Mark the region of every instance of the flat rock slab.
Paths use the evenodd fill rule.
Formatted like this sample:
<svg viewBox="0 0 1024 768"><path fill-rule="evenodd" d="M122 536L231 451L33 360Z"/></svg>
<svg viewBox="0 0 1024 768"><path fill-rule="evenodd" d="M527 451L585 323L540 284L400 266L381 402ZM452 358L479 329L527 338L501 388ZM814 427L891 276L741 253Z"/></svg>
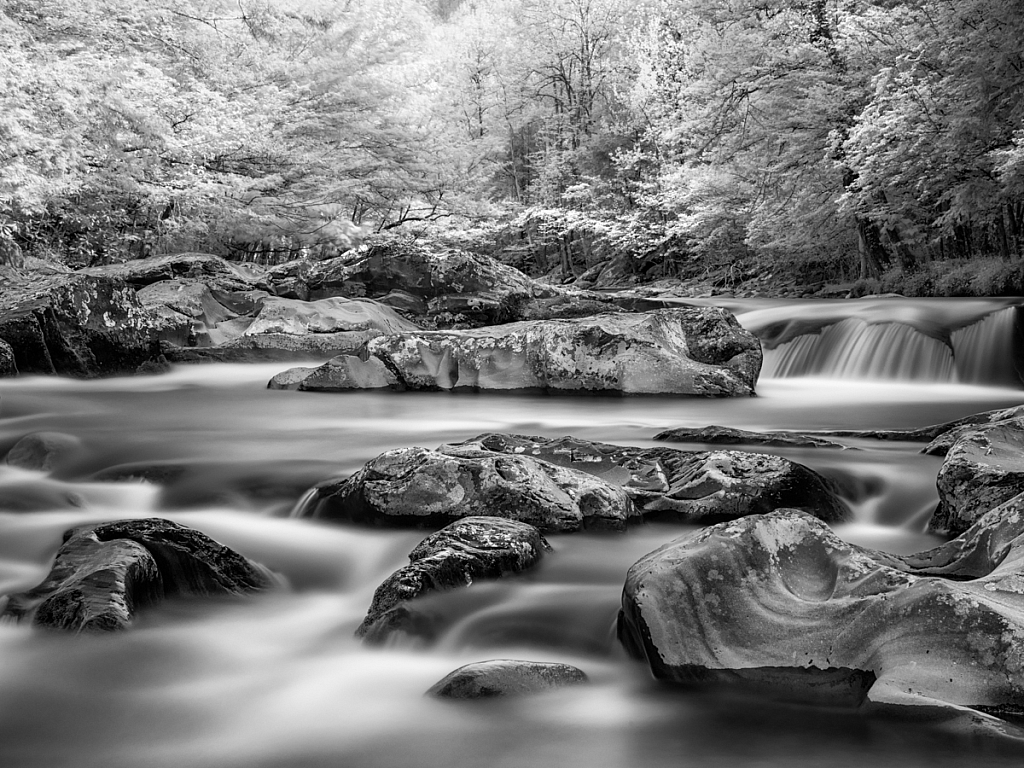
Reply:
<svg viewBox="0 0 1024 768"><path fill-rule="evenodd" d="M452 672L429 689L426 695L455 699L472 699L531 694L588 682L586 674L577 668L566 664L520 660L499 659L468 664Z"/></svg>
<svg viewBox="0 0 1024 768"><path fill-rule="evenodd" d="M388 621L388 614L399 605L428 593L469 586L480 579L495 579L524 571L536 564L550 547L537 528L527 524L495 517L474 516L461 519L426 537L409 555L410 563L389 576L376 590L366 616L356 633L371 642L380 643L387 639L397 622Z"/></svg>
<svg viewBox="0 0 1024 768"><path fill-rule="evenodd" d="M381 359L406 389L446 390L463 389L592 391L631 394L676 394L715 397L753 395L761 364L760 343L740 326L727 310L716 308L666 309L643 314L617 313L584 318L510 323L476 330L420 332L378 337L367 344L367 354Z"/></svg>
<svg viewBox="0 0 1024 768"><path fill-rule="evenodd" d="M657 679L683 684L731 676L734 685L748 679L754 688L778 698L855 706L866 693L871 700L904 703L907 696L992 710L1024 701L1024 494L984 516L962 536L935 549L912 556L894 556L842 542L824 523L800 511L784 510L709 527L673 541L639 560L626 575L618 635L630 653L646 660Z"/></svg>
<svg viewBox="0 0 1024 768"><path fill-rule="evenodd" d="M304 517L350 521L372 525L426 527L447 524L461 518L480 515L522 521L545 531L575 531L587 528L623 529L628 519L638 514L629 496L622 488L587 473L522 456L502 455L490 451L463 449L456 455L415 447L384 452L347 479L328 481L315 486L298 515Z"/></svg>
<svg viewBox="0 0 1024 768"><path fill-rule="evenodd" d="M965 531L982 516L1003 502L1024 491L1024 419L1012 419L981 426L969 426L956 429L957 436L947 453L937 477L939 504L930 524L930 530L956 535Z"/></svg>
<svg viewBox="0 0 1024 768"><path fill-rule="evenodd" d="M118 521L68 530L47 579L30 591L9 596L3 616L42 627L75 632L121 630L130 625L138 610L170 596L181 595L238 595L270 588L279 582L269 571L199 532L159 518Z"/></svg>
<svg viewBox="0 0 1024 768"><path fill-rule="evenodd" d="M462 443L442 446L441 451L457 455L466 450L480 450L517 456L531 457L590 474L623 488L645 517L692 522L708 519L721 519L768 512L781 507L802 508L829 523L848 519L850 511L834 492L830 482L810 468L779 456L739 451L686 451L667 448L640 448L593 442L571 437L552 439L536 436L487 433Z"/></svg>
<svg viewBox="0 0 1024 768"><path fill-rule="evenodd" d="M653 439L661 441L712 444L743 444L785 447L819 447L844 449L848 446L812 435L792 432L756 432L722 426L713 425L700 428L679 427L665 430L655 435Z"/></svg>

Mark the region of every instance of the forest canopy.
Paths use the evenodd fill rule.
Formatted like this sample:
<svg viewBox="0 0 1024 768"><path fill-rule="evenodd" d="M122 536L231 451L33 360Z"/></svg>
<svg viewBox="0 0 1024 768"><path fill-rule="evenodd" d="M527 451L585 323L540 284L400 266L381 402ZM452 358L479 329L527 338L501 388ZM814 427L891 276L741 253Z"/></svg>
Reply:
<svg viewBox="0 0 1024 768"><path fill-rule="evenodd" d="M788 269L806 277L878 277L888 268L910 273L937 259L1021 258L1024 244L1024 5L1014 0L283 0L0 0L0 256L28 253L78 266L189 249L264 260L334 256L374 232L395 231L449 237L536 271L560 270L565 278L612 259L624 272L692 276L718 269Z"/></svg>

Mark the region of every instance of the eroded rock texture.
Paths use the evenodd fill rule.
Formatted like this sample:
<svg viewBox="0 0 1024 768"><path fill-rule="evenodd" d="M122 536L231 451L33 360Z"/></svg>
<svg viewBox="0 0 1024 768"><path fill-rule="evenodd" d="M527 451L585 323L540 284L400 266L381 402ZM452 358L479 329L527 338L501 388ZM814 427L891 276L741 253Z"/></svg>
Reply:
<svg viewBox="0 0 1024 768"><path fill-rule="evenodd" d="M782 431L758 432L714 425L700 428L681 427L665 430L655 435L653 439L668 442L677 442L732 445L737 444L750 444L785 447L810 447L847 448L844 445L809 434Z"/></svg>
<svg viewBox="0 0 1024 768"><path fill-rule="evenodd" d="M620 529L637 513L629 496L620 488L590 474L522 456L498 455L491 451L464 449L456 455L415 447L385 451L348 479L324 482L315 487L299 515L306 517L349 520L366 524L392 526L438 526L472 515L494 516L529 523L544 531L574 531L591 527Z"/></svg>
<svg viewBox="0 0 1024 768"><path fill-rule="evenodd" d="M778 456L738 451L686 451L667 448L639 448L592 442L572 437L552 439L535 436L487 433L460 444L441 446L441 452L457 455L464 451L480 450L539 459L561 466L591 474L611 484L621 486L645 516L692 522L708 518L728 518L768 512L781 507L801 508L828 522L842 521L849 516L849 510L835 494L829 481L808 467Z"/></svg>
<svg viewBox="0 0 1024 768"><path fill-rule="evenodd" d="M461 519L426 537L409 555L410 563L389 576L376 590L364 621L357 630L357 634L376 642L386 639L396 624L387 617L399 605L428 593L469 586L478 580L499 578L525 570L536 564L550 547L536 527L524 523L493 517L474 516Z"/></svg>
<svg viewBox="0 0 1024 768"><path fill-rule="evenodd" d="M474 699L535 693L588 682L586 674L577 668L566 664L520 660L496 659L466 665L452 672L429 689L426 694L443 698L462 699Z"/></svg>
<svg viewBox="0 0 1024 768"><path fill-rule="evenodd" d="M3 616L42 627L76 632L121 630L129 626L138 610L170 596L181 595L238 595L269 588L278 582L268 570L199 532L162 519L151 518L119 521L68 530L47 579L31 590L10 596Z"/></svg>
<svg viewBox="0 0 1024 768"><path fill-rule="evenodd" d="M159 322L139 301L132 286L119 279L73 273L41 275L27 287L11 287L0 294L0 338L13 352L15 369L22 374L56 374L84 377L131 372L155 356Z"/></svg>
<svg viewBox="0 0 1024 768"><path fill-rule="evenodd" d="M522 322L476 330L405 333L374 338L367 346L368 353L381 359L396 375L406 389L453 389L464 388L510 390L532 389L711 396L752 396L762 362L758 340L741 328L729 311L718 308L664 309L644 314L607 314L581 319Z"/></svg>
<svg viewBox="0 0 1024 768"><path fill-rule="evenodd" d="M800 511L784 510L713 526L675 540L641 559L627 572L618 635L630 652L647 660L656 678L679 683L731 680L782 698L856 705L867 691L872 701L905 701L908 696L1002 712L1020 710L1024 695L1024 496L1019 496L986 515L959 538L928 552L902 557L864 549L841 541L825 524Z"/></svg>
<svg viewBox="0 0 1024 768"><path fill-rule="evenodd" d="M934 531L955 535L963 532L986 513L1024 490L1024 422L1019 419L1008 419L981 426L961 427L955 431L955 439L949 449L938 474L937 483L940 502L929 526Z"/></svg>

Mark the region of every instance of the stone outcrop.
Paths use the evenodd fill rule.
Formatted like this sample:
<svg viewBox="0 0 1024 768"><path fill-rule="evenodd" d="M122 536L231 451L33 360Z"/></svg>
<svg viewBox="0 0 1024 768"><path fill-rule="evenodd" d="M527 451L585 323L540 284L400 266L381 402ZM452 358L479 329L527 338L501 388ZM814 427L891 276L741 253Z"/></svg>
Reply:
<svg viewBox="0 0 1024 768"><path fill-rule="evenodd" d="M1003 502L1024 491L1024 420L1010 419L979 426L961 427L955 430L956 438L946 455L937 477L939 504L930 524L931 531L956 535L966 530L983 515Z"/></svg>
<svg viewBox="0 0 1024 768"><path fill-rule="evenodd" d="M124 281L138 289L162 281L177 280L198 281L212 288L222 291L245 291L257 288L266 288L262 268L255 265L232 262L215 255L195 252L161 255L120 263L86 268L80 273L105 278L111 278Z"/></svg>
<svg viewBox="0 0 1024 768"><path fill-rule="evenodd" d="M838 522L849 517L849 510L835 494L828 480L804 465L773 455L734 451L686 451L667 448L639 448L592 442L572 437L553 439L543 437L488 433L459 444L442 446L441 451L457 454L465 450L480 450L538 459L571 469L589 473L609 483L621 486L645 517L693 522L706 519L720 519L768 512L781 507L801 508L828 522Z"/></svg>
<svg viewBox="0 0 1024 768"><path fill-rule="evenodd" d="M1024 686L1024 494L991 511L959 538L916 556L895 556L842 542L825 524L800 511L784 510L709 527L680 538L647 555L630 568L624 588L618 633L627 650L648 662L656 678L680 684L731 683L784 698L855 706L867 694L871 701L906 703L907 698L975 707L992 713L1020 712Z"/></svg>
<svg viewBox="0 0 1024 768"><path fill-rule="evenodd" d="M278 294L305 300L313 300L332 297L371 298L405 309L413 314L452 322L458 316L467 324L484 324L501 321L502 299L512 294L521 294L530 297L548 297L557 295L559 290L531 279L519 271L488 257L448 248L430 247L421 243L391 239L371 243L336 258L312 263L293 263L271 270L268 275Z"/></svg>
<svg viewBox="0 0 1024 768"><path fill-rule="evenodd" d="M375 458L348 479L328 481L315 486L299 513L301 517L342 520L381 526L437 526L470 516L492 516L525 522L544 531L575 531L587 528L623 529L629 519L637 514L631 499L623 489L590 474L527 457L466 448L444 452L415 447L388 451Z"/></svg>
<svg viewBox="0 0 1024 768"><path fill-rule="evenodd" d="M159 324L156 318L141 305L132 287L120 279L71 273L42 275L26 286L6 288L0 296L0 339L12 349L16 368L22 374L56 374L84 377L131 372L155 356Z"/></svg>
<svg viewBox="0 0 1024 768"><path fill-rule="evenodd" d="M18 372L14 352L10 345L0 338L0 378L17 376Z"/></svg>
<svg viewBox="0 0 1024 768"><path fill-rule="evenodd" d="M753 395L762 357L757 340L739 326L731 314L719 308L667 309L645 314L608 314L582 319L521 322L475 330L419 332L384 336L369 341L367 353L382 360L406 389L449 389L544 390L611 392L631 394L679 394L715 397Z"/></svg>
<svg viewBox="0 0 1024 768"><path fill-rule="evenodd" d="M194 347L169 350L168 358L180 362L210 360L244 362L262 360L282 360L302 358L327 358L359 352L369 340L384 334L416 331L417 327L390 308L375 301L364 299L332 298L309 302L266 295L249 294L227 297L210 294L209 298L217 300L212 309L208 299L197 303L193 310L201 313L192 316ZM216 307L232 300L236 309L249 314L216 314Z"/></svg>
<svg viewBox="0 0 1024 768"><path fill-rule="evenodd" d="M495 517L474 516L461 519L430 535L414 548L409 557L410 563L389 576L376 590L366 616L356 634L376 643L386 639L394 625L387 617L399 605L428 593L468 586L481 579L496 579L525 570L536 564L550 547L537 529L527 524Z"/></svg>
<svg viewBox="0 0 1024 768"><path fill-rule="evenodd" d="M505 659L498 659L468 664L454 671L438 682L427 691L428 695L444 698L461 699L474 699L538 693L567 686L582 684L588 681L586 674L577 668L567 664Z"/></svg>
<svg viewBox="0 0 1024 768"><path fill-rule="evenodd" d="M680 427L665 430L655 435L653 439L661 441L712 444L740 444L785 447L810 447L847 448L844 445L812 435L802 433L777 431L767 432L756 432L721 426L712 425L707 427L697 428Z"/></svg>
<svg viewBox="0 0 1024 768"><path fill-rule="evenodd" d="M119 521L68 530L47 579L30 591L9 596L3 617L47 628L75 632L120 630L129 626L138 610L170 596L189 595L238 595L271 588L278 581L267 569L250 561L199 532L162 519L152 518Z"/></svg>

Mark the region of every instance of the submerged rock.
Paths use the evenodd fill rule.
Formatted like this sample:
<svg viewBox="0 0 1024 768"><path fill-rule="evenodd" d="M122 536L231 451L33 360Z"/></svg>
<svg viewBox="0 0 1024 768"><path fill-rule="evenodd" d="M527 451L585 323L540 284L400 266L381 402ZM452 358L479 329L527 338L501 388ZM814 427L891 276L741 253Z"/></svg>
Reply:
<svg viewBox="0 0 1024 768"><path fill-rule="evenodd" d="M468 586L481 579L496 579L525 570L536 564L550 547L536 527L527 524L495 517L474 516L461 519L424 539L409 555L410 563L389 576L376 590L366 616L356 634L374 642L382 642L391 632L397 623L388 620L387 615L398 605L430 592Z"/></svg>
<svg viewBox="0 0 1024 768"><path fill-rule="evenodd" d="M57 374L82 377L134 372L138 366L158 354L156 347L160 321L138 302L134 289L122 280L76 273L41 275L28 286L6 288L0 296L0 338L13 352L16 369L22 374Z"/></svg>
<svg viewBox="0 0 1024 768"><path fill-rule="evenodd" d="M530 694L588 682L586 674L577 668L566 664L520 660L496 659L466 665L452 672L429 689L426 695L456 699L473 699L515 695Z"/></svg>
<svg viewBox="0 0 1024 768"><path fill-rule="evenodd" d="M10 466L28 470L41 471L51 471L61 464L69 462L82 453L82 441L76 436L58 432L36 432L24 436L11 448L6 457L6 463Z"/></svg>
<svg viewBox="0 0 1024 768"><path fill-rule="evenodd" d="M686 451L667 448L638 448L593 442L571 437L552 439L535 436L487 433L459 444L442 446L440 450L455 455L467 450L480 450L534 458L594 475L609 483L621 486L645 517L693 522L707 518L718 519L768 512L781 507L801 508L828 522L836 522L849 518L849 510L835 494L830 481L803 465L778 456L738 451Z"/></svg>
<svg viewBox="0 0 1024 768"><path fill-rule="evenodd" d="M928 552L906 557L871 551L842 541L823 523L800 511L784 510L710 527L677 539L639 560L627 573L619 621L619 638L631 653L647 660L656 678L677 683L731 682L782 698L855 706L866 693L871 700L906 703L906 696L989 709L1014 705L1024 699L1024 494L990 512L961 537Z"/></svg>
<svg viewBox="0 0 1024 768"><path fill-rule="evenodd" d="M582 319L521 322L470 331L443 331L408 333L380 337L367 344L368 353L381 359L407 389L484 389L515 390L532 389L711 396L752 396L762 360L758 340L741 328L729 311L718 308L665 309L645 314L607 314Z"/></svg>
<svg viewBox="0 0 1024 768"><path fill-rule="evenodd" d="M238 595L269 588L277 583L276 578L266 569L199 532L162 519L151 518L111 522L67 531L50 573L43 582L31 590L10 596L3 616L42 627L76 632L121 630L129 626L138 610L170 596L181 595Z"/></svg>
<svg viewBox="0 0 1024 768"><path fill-rule="evenodd" d="M330 480L315 487L298 516L392 526L424 526L443 525L461 518L478 515L499 517L528 523L546 531L574 531L592 527L620 529L637 513L628 495L621 489L587 473L522 456L498 455L489 451L462 449L456 455L415 447L387 451L366 464L361 470L345 480Z"/></svg>
<svg viewBox="0 0 1024 768"><path fill-rule="evenodd" d="M930 530L955 535L964 532L983 515L1005 501L1024 491L1024 423L1020 420L1005 420L982 426L972 426L958 429L956 438L946 455L937 477L939 504L930 524Z"/></svg>
<svg viewBox="0 0 1024 768"><path fill-rule="evenodd" d="M713 425L701 428L690 428L682 427L665 430L655 435L653 439L662 441L713 444L753 444L773 446L847 448L844 445L811 435L793 432L756 432Z"/></svg>

